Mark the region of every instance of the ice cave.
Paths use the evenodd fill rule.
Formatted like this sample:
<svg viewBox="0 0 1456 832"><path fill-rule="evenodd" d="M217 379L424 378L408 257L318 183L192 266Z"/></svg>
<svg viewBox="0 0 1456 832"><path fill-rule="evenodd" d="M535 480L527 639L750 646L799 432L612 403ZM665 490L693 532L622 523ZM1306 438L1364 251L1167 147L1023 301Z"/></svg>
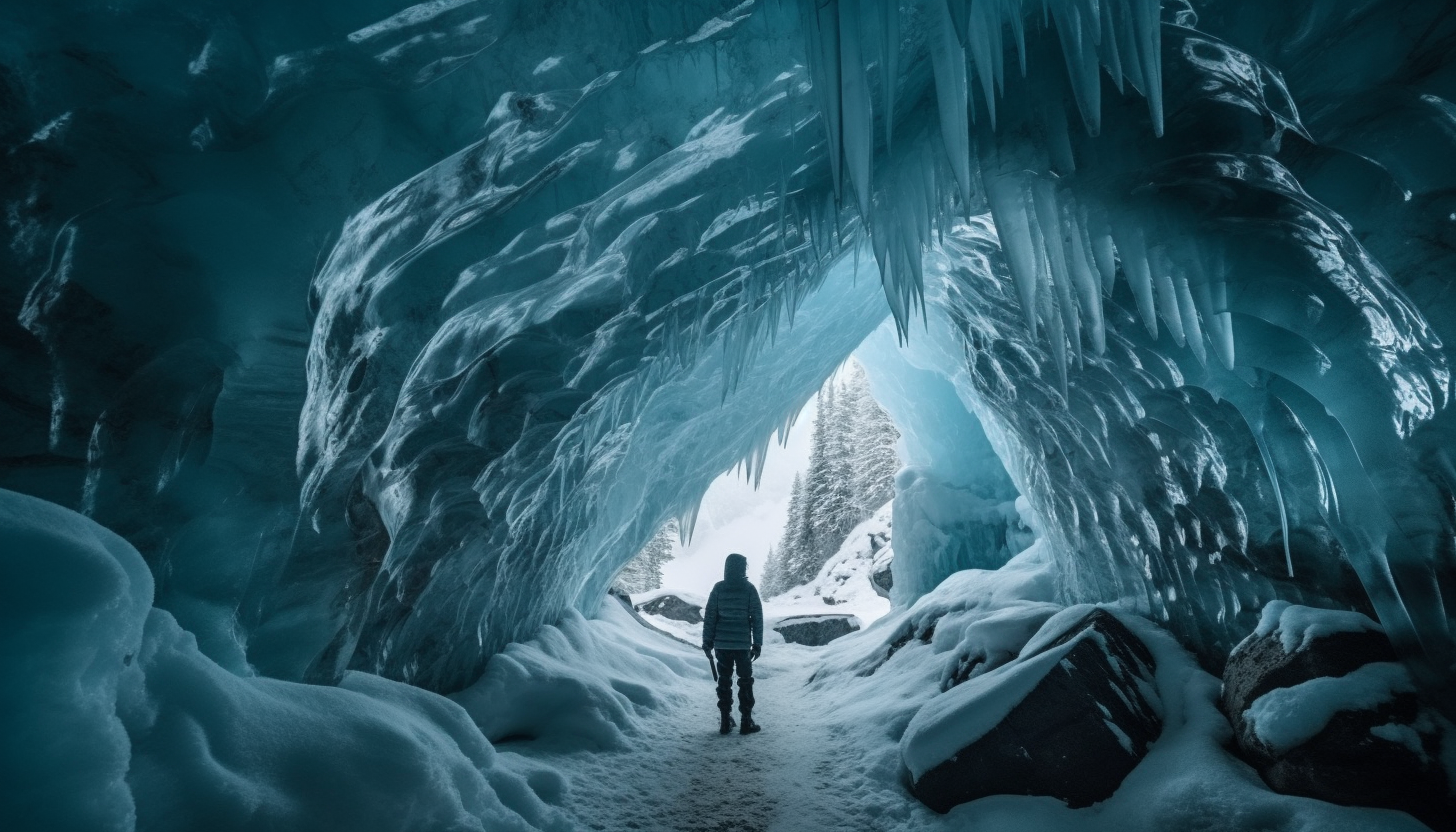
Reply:
<svg viewBox="0 0 1456 832"><path fill-rule="evenodd" d="M694 832L1456 830L1456 384L1456 4L1448 0L20 0L0 0L0 568L0 826L8 830ZM798 577L765 571L754 725L723 737L702 620L712 580L635 595L619 587L642 553L693 545L706 495L726 473L751 494L786 443L806 441L804 411L849 366L896 435L883 505L861 505ZM722 535L699 545L716 564L737 547Z"/></svg>

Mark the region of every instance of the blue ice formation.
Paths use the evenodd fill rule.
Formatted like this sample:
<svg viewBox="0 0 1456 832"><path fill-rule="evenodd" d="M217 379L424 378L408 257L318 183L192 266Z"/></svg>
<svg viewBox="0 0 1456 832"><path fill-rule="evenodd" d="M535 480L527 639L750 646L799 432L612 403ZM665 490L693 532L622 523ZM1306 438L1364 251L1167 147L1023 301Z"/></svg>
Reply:
<svg viewBox="0 0 1456 832"><path fill-rule="evenodd" d="M151 568L156 600L221 668L331 684L358 669L445 693L472 685L490 656L568 613L593 609L614 573L668 517L690 518L708 481L741 460L750 471L824 377L885 321L906 352L877 335L874 385L918 456L895 527L902 604L956 569L1009 556L1010 501L1025 496L1054 555L1064 601L1131 600L1215 666L1271 599L1372 611L1430 690L1452 691L1453 491L1449 368L1456 241L1456 12L1439 0L1376 3L1113 0L645 0L629 3L450 0L336 3L57 0L0 11L0 187L11 241L0 256L4 486L77 509L131 541Z"/></svg>

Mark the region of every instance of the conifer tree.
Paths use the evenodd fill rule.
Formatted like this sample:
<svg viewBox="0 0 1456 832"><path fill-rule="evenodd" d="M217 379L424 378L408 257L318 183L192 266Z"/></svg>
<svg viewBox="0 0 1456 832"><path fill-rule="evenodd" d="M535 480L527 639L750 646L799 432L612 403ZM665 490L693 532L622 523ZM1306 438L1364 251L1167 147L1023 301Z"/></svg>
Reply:
<svg viewBox="0 0 1456 832"><path fill-rule="evenodd" d="M671 520L664 524L646 545L618 574L613 585L614 589L628 594L647 592L662 587L662 566L673 557L674 541L678 533L677 520Z"/></svg>
<svg viewBox="0 0 1456 832"><path fill-rule="evenodd" d="M867 517L891 499L894 493L894 477L899 466L894 444L901 438L889 415L874 399L869 390L868 381L862 369L856 366L852 372L849 383L856 401L855 421L853 426L852 457L851 465L856 506L861 517Z"/></svg>
<svg viewBox="0 0 1456 832"><path fill-rule="evenodd" d="M899 463L893 446L900 436L889 417L870 394L863 370L855 363L843 382L831 381L818 393L808 469L794 480L784 532L765 569L761 587L765 595L775 595L812 580L843 543L848 533L893 496L893 479Z"/></svg>

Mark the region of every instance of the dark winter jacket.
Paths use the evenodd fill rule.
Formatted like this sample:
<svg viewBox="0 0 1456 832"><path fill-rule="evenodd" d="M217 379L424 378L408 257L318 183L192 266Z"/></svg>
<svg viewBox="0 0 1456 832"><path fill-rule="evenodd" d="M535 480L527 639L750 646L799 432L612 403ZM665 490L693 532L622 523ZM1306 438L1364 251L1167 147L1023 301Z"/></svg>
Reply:
<svg viewBox="0 0 1456 832"><path fill-rule="evenodd" d="M762 605L757 589L746 578L747 561L741 554L730 554L725 563L725 579L715 585L710 594L704 614L703 635L703 647L721 650L746 650L763 644L763 618Z"/></svg>

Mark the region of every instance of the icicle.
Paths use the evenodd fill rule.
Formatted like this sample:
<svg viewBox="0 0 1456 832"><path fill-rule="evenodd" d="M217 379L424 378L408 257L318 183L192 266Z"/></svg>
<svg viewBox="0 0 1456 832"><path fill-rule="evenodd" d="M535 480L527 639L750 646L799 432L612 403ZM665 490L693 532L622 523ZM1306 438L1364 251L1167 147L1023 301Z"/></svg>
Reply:
<svg viewBox="0 0 1456 832"><path fill-rule="evenodd" d="M1235 347L1232 326L1232 316L1229 308L1225 266L1222 261L1221 253L1215 253L1207 269L1207 287L1211 315L1205 317L1205 323L1215 352L1226 369L1232 370L1235 362Z"/></svg>
<svg viewBox="0 0 1456 832"><path fill-rule="evenodd" d="M1287 510L1280 483L1273 455L1265 438L1262 417L1253 432L1257 447L1268 472L1280 517L1287 573L1289 579L1294 577Z"/></svg>
<svg viewBox="0 0 1456 832"><path fill-rule="evenodd" d="M1105 215L1100 212L1095 213L1089 209L1085 213L1084 223L1093 260L1101 277L1103 293L1110 297L1116 285L1116 256L1113 242Z"/></svg>
<svg viewBox="0 0 1456 832"><path fill-rule="evenodd" d="M979 77L990 118L990 125L993 131L996 129L998 88L1001 83L1001 68L1003 60L1000 39L1001 22L999 13L990 0L976 0L972 6L968 46L976 73Z"/></svg>
<svg viewBox="0 0 1456 832"><path fill-rule="evenodd" d="M1080 213L1074 206L1063 213L1062 224L1064 243L1068 258L1068 271L1072 279L1082 313L1087 322L1087 329L1091 337L1094 352L1099 355L1105 352L1106 343L1099 278L1093 272L1092 256L1086 233L1078 221Z"/></svg>
<svg viewBox="0 0 1456 832"><path fill-rule="evenodd" d="M1154 283L1156 287L1159 315L1167 325L1170 335L1177 346L1181 347L1186 344L1186 335L1176 293L1172 280L1170 264L1162 245L1151 249L1149 266L1152 270Z"/></svg>
<svg viewBox="0 0 1456 832"><path fill-rule="evenodd" d="M958 42L964 46L967 42L968 30L969 0L943 0L946 6L949 19L953 25Z"/></svg>
<svg viewBox="0 0 1456 832"><path fill-rule="evenodd" d="M1141 2L1141 0L1108 0L1116 3L1118 10L1117 21L1114 32L1123 60L1122 64L1125 77L1131 86L1146 97L1148 85L1144 74L1137 35L1133 22L1133 15L1129 3Z"/></svg>
<svg viewBox="0 0 1456 832"><path fill-rule="evenodd" d="M948 159L960 189L963 202L969 205L971 196L969 165L970 152L967 101L966 55L956 36L945 0L939 0L933 4L940 19L931 25L935 31L929 35L942 137Z"/></svg>
<svg viewBox="0 0 1456 832"><path fill-rule="evenodd" d="M1006 257L1009 270L1017 287L1020 302L1032 337L1037 337L1037 284L1038 278L1037 257L1020 184L1013 176L993 175L986 180L987 197L996 230Z"/></svg>
<svg viewBox="0 0 1456 832"><path fill-rule="evenodd" d="M1124 81L1122 63L1116 29L1112 16L1113 0L1101 0L1100 4L1102 37L1100 39L1100 50L1102 63L1108 70L1119 93L1124 93Z"/></svg>
<svg viewBox="0 0 1456 832"><path fill-rule="evenodd" d="M1025 25L1019 4L1013 2L1002 5L1002 13L1011 26L1017 51L1020 74L1024 78L1027 73L1027 63Z"/></svg>
<svg viewBox="0 0 1456 832"><path fill-rule="evenodd" d="M870 217L870 206L873 187L871 176L871 162L874 142L872 113L868 81L862 49L860 0L839 0L840 62L843 154L857 196L861 217L868 224Z"/></svg>
<svg viewBox="0 0 1456 832"><path fill-rule="evenodd" d="M1177 297L1177 302L1186 334L1188 345L1201 365L1207 366L1207 356L1198 314L1190 290L1189 281L1185 275L1175 273L1172 278Z"/></svg>
<svg viewBox="0 0 1456 832"><path fill-rule="evenodd" d="M837 2L819 3L815 0L802 0L809 38L809 57L814 76L814 88L819 93L822 117L826 126L827 144L834 193L837 198L842 194L841 171L841 129L842 131L839 27Z"/></svg>
<svg viewBox="0 0 1456 832"><path fill-rule="evenodd" d="M1058 290L1069 285L1071 279L1066 273L1066 255L1062 244L1059 212L1053 183L1043 179L1034 180L1031 186L1032 204L1037 225L1041 232L1042 244L1041 249L1044 253L1053 285Z"/></svg>
<svg viewBox="0 0 1456 832"><path fill-rule="evenodd" d="M1161 41L1160 0L1130 0L1133 11L1133 21L1138 47L1138 56L1145 85L1143 92L1147 100L1155 135L1159 137L1163 136L1163 109L1161 85Z"/></svg>
<svg viewBox="0 0 1456 832"><path fill-rule="evenodd" d="M898 71L900 48L899 0L877 0L882 13L879 31L882 39L880 58L881 84L884 104L882 117L884 124L886 148L887 152L891 149L895 107L895 94L898 82Z"/></svg>
<svg viewBox="0 0 1456 832"><path fill-rule="evenodd" d="M1095 137L1100 131L1100 70L1092 37L1085 29L1081 11L1073 4L1054 3L1050 5L1056 18L1056 28L1073 94L1089 134Z"/></svg>
<svg viewBox="0 0 1456 832"><path fill-rule="evenodd" d="M1158 331L1153 295L1153 286L1142 229L1136 222L1121 218L1114 226L1117 249L1122 259L1123 271L1133 291L1141 318L1149 334L1156 338Z"/></svg>
<svg viewBox="0 0 1456 832"><path fill-rule="evenodd" d="M1046 149L1051 162L1051 169L1060 176L1067 176L1075 172L1075 165L1066 116L1062 103L1057 100L1048 100L1039 108L1046 141Z"/></svg>

